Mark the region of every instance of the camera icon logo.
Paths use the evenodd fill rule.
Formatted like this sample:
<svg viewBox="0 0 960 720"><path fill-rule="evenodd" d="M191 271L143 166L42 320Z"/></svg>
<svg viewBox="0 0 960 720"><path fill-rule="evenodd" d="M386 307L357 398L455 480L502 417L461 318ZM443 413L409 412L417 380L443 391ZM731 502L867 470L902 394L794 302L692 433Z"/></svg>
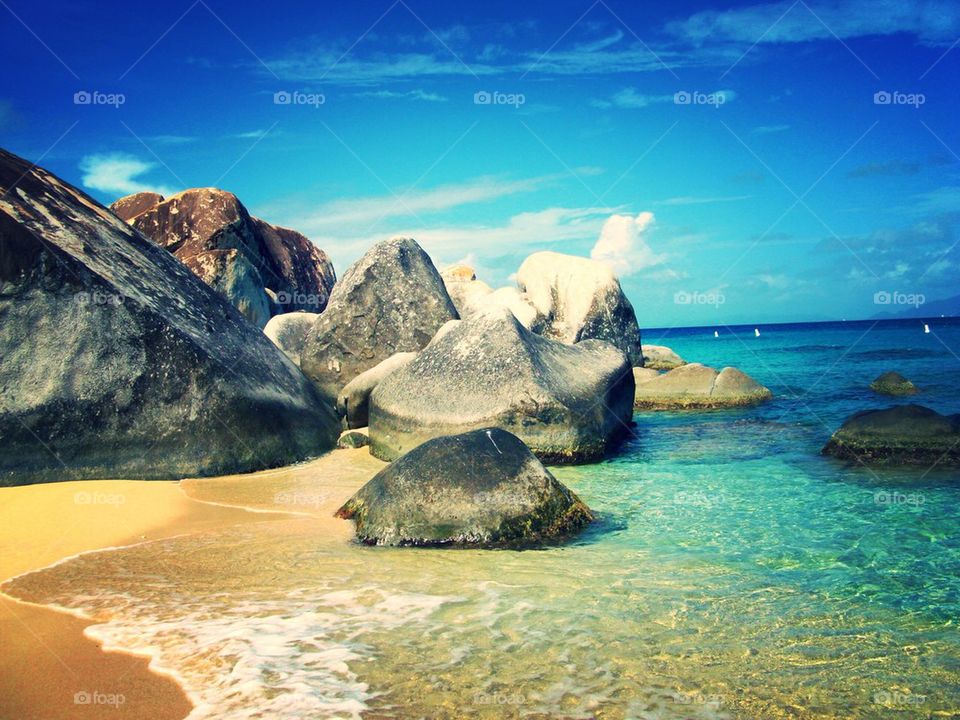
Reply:
<svg viewBox="0 0 960 720"><path fill-rule="evenodd" d="M91 694L86 691L79 691L74 694L73 700L75 704L82 705L87 705L91 704L93 699Z"/></svg>
<svg viewBox="0 0 960 720"><path fill-rule="evenodd" d="M891 304L892 300L892 296L890 292L886 291L879 291L874 294L874 304L881 305L887 305Z"/></svg>
<svg viewBox="0 0 960 720"><path fill-rule="evenodd" d="M879 91L874 94L873 98L874 104L879 105L887 105L891 104L893 98L890 92L886 91Z"/></svg>
<svg viewBox="0 0 960 720"><path fill-rule="evenodd" d="M484 91L479 91L474 94L474 104L479 105L490 105L492 102L492 96L490 92Z"/></svg>
<svg viewBox="0 0 960 720"><path fill-rule="evenodd" d="M291 104L292 96L290 92L284 91L279 91L274 93L273 100L274 104L279 105L287 105Z"/></svg>
<svg viewBox="0 0 960 720"><path fill-rule="evenodd" d="M679 91L674 94L674 104L679 105L687 105L691 104L692 98L691 92L683 91Z"/></svg>
<svg viewBox="0 0 960 720"><path fill-rule="evenodd" d="M685 291L679 291L674 294L674 304L681 305L689 305L692 300L691 294Z"/></svg>
<svg viewBox="0 0 960 720"><path fill-rule="evenodd" d="M74 104L79 105L88 105L92 103L92 94L87 91L79 91L74 93L73 98Z"/></svg>

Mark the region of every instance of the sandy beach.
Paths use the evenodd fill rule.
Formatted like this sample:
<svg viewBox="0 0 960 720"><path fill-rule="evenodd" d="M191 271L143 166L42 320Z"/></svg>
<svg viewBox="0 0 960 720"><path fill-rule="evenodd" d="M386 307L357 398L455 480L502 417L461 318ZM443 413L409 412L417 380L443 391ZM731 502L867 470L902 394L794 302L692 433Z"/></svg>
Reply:
<svg viewBox="0 0 960 720"><path fill-rule="evenodd" d="M362 450L339 451L311 463L248 475L177 482L117 480L55 483L0 489L0 577L3 581L87 552L130 545L242 523L261 522L290 516L269 511L327 516L331 528L349 538L349 524L332 518L329 506L342 500L381 465ZM0 594L0 644L6 651L0 655L0 717L22 720L72 718L151 718L163 720L185 717L193 707L179 685L171 678L148 668L149 658L105 649L83 633L92 623L83 618ZM323 503L316 501L319 496L304 489L304 484L336 467L343 470L346 459L356 473L344 472L345 483L327 488ZM247 505L261 511L252 512L229 505Z"/></svg>

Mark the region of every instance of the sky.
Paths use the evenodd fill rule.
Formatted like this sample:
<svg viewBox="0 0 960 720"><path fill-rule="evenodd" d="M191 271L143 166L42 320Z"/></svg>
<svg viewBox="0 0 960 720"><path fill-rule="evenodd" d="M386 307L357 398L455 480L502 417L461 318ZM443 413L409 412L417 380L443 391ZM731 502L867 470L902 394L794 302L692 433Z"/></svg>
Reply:
<svg viewBox="0 0 960 720"><path fill-rule="evenodd" d="M215 186L233 192L258 217L302 231L332 257L339 275L376 241L400 234L416 238L440 268L466 261L493 287L508 285L524 257L543 249L591 257L614 267L643 328L866 318L956 296L960 247L960 3L943 0L787 0L783 2L651 3L609 0L455 3L421 0L250 3L207 0L157 3L0 1L0 53L7 71L0 89L0 145L49 169L107 204L126 194L149 189L168 195L190 187Z"/></svg>

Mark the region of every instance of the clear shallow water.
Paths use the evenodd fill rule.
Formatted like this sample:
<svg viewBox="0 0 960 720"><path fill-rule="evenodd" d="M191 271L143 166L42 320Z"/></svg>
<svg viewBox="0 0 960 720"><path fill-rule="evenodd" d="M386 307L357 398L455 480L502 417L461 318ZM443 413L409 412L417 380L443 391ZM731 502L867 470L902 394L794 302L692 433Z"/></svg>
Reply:
<svg viewBox="0 0 960 720"><path fill-rule="evenodd" d="M265 474L227 496L215 480L187 488L203 498L317 512L317 517L265 522L83 557L7 585L12 594L82 611L100 621L93 630L109 644L154 653L160 665L175 670L197 705L196 718L416 717L739 718L960 718L960 472L941 470L869 470L840 464L817 454L832 430L853 411L901 402L876 396L865 387L879 372L896 368L925 390L916 400L943 412L960 412L960 361L949 349L960 348L960 325L934 320L930 336L911 321L898 323L763 327L757 339L749 327L715 340L710 330L645 333L644 341L669 345L689 360L740 367L770 387L778 398L763 407L727 412L637 414L636 434L615 458L601 464L554 470L600 514L600 521L574 543L541 551L511 552L397 550L351 545L348 525L328 517L341 497L376 466L329 471L330 463Z"/></svg>

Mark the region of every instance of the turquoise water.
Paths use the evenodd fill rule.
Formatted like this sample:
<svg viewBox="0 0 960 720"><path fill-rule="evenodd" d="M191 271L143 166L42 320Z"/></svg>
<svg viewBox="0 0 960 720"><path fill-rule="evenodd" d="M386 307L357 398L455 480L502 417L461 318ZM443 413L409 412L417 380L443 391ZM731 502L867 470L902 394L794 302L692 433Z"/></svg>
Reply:
<svg viewBox="0 0 960 720"><path fill-rule="evenodd" d="M83 612L99 621L93 632L112 645L151 652L160 665L176 673L198 706L193 717L542 718L960 718L960 471L943 469L866 469L819 456L819 450L844 417L858 410L903 402L874 395L866 386L882 370L899 370L923 389L915 400L942 412L960 412L960 325L936 319L927 335L919 322L769 327L728 330L645 331L644 342L668 345L689 360L740 367L772 389L777 398L762 407L732 411L637 414L635 433L618 455L598 465L558 468L554 472L598 512L599 522L567 546L535 551L439 551L361 547L329 534L329 520L301 518L250 525L84 557L14 582L9 592ZM282 485L325 503L331 479L306 470ZM268 506L278 485L265 479L260 486L260 505Z"/></svg>

